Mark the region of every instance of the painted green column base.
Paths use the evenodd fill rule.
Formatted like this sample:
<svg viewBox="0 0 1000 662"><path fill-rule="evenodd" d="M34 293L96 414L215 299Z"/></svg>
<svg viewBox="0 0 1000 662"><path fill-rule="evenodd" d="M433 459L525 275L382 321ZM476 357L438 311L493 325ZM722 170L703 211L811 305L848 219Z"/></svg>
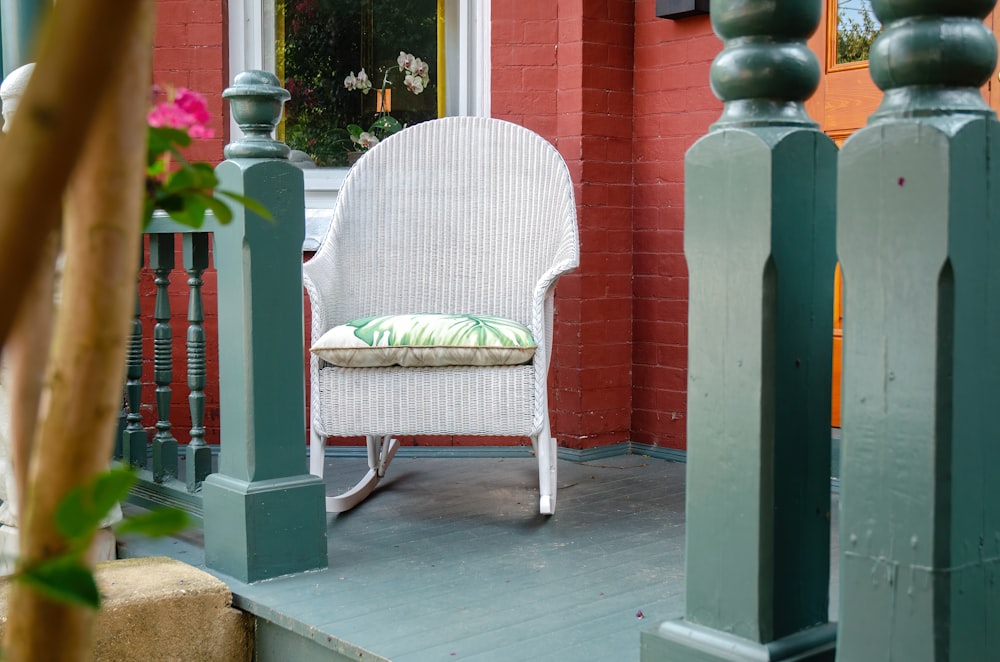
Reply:
<svg viewBox="0 0 1000 662"><path fill-rule="evenodd" d="M641 661L646 662L662 661L679 662L742 662L805 661L834 662L837 630L835 623L826 623L766 644L752 641L710 628L689 623L681 619L663 622L656 631L641 633Z"/></svg>
<svg viewBox="0 0 1000 662"><path fill-rule="evenodd" d="M220 474L213 474L206 478L203 489L203 505L206 566L248 583L283 575L327 567L325 488L321 479L308 474L294 477L248 482Z"/></svg>

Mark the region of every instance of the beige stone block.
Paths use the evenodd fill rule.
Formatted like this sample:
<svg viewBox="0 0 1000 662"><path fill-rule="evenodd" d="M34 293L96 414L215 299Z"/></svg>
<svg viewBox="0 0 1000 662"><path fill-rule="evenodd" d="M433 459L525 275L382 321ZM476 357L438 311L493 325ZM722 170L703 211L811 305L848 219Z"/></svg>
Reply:
<svg viewBox="0 0 1000 662"><path fill-rule="evenodd" d="M119 661L200 660L207 662L246 662L252 658L252 621L250 616L232 607L232 594L224 583L205 572L178 561L163 557L154 557L105 562L98 565L96 576L104 601L97 622L95 660Z"/></svg>
<svg viewBox="0 0 1000 662"><path fill-rule="evenodd" d="M232 607L232 594L224 583L205 572L165 556L109 561L98 564L95 575L102 597L102 605L96 622L94 660L101 662L165 662L197 660L201 662L249 662L252 658L252 617ZM7 591L5 586L0 595L0 629L7 623Z"/></svg>

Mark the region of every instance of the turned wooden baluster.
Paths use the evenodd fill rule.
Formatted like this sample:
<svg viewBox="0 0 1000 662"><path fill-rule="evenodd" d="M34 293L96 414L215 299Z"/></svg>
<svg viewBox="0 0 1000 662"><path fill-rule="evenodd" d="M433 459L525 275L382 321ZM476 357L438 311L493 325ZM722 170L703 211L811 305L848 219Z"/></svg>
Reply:
<svg viewBox="0 0 1000 662"><path fill-rule="evenodd" d="M208 266L209 234L193 233L183 236L183 252L184 266L188 275L189 297L187 343L187 370L192 427L190 431L191 438L186 450L186 475L188 490L193 492L199 489L206 476L211 473L211 451L204 439L205 385L205 348L204 313L201 289L203 282L201 276Z"/></svg>
<svg viewBox="0 0 1000 662"><path fill-rule="evenodd" d="M132 322L127 354L126 387L127 410L126 425L122 442L122 461L128 464L144 468L146 462L146 434L141 422L141 399L143 366L142 353L142 327L140 301L138 291L136 295L135 312Z"/></svg>
<svg viewBox="0 0 1000 662"><path fill-rule="evenodd" d="M119 413L115 434L115 440L113 452L113 459L118 460L123 459L124 452L123 447L123 440L127 424L127 419L128 411L126 395L124 388L123 388L121 409Z"/></svg>
<svg viewBox="0 0 1000 662"><path fill-rule="evenodd" d="M162 482L168 477L177 477L178 456L177 441L171 433L170 413L173 352L172 345L171 315L168 288L170 283L169 276L174 267L175 240L173 234L150 234L150 266L154 273L157 290L154 313L156 323L154 327L154 380L156 384L157 431L152 442L154 482Z"/></svg>

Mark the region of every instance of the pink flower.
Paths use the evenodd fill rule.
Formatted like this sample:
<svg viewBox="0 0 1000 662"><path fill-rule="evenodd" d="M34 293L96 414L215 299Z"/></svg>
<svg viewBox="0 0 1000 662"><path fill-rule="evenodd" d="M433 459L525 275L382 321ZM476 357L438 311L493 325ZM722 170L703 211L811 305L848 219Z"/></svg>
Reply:
<svg viewBox="0 0 1000 662"><path fill-rule="evenodd" d="M186 112L190 114L196 123L201 124L207 124L211 118L207 108L207 104L203 96L186 88L181 87L177 89L174 99L175 104Z"/></svg>
<svg viewBox="0 0 1000 662"><path fill-rule="evenodd" d="M202 125L194 125L188 128L188 134L191 138L200 139L214 137L214 131Z"/></svg>
<svg viewBox="0 0 1000 662"><path fill-rule="evenodd" d="M214 136L214 131L206 126L211 119L204 97L198 93L182 87L172 93L168 101L156 104L148 113L147 120L148 124L153 127L166 127L184 130L193 138L210 138Z"/></svg>
<svg viewBox="0 0 1000 662"><path fill-rule="evenodd" d="M187 114L170 102L165 102L156 105L150 110L147 116L147 121L150 126L157 127L186 128L185 123L187 118Z"/></svg>

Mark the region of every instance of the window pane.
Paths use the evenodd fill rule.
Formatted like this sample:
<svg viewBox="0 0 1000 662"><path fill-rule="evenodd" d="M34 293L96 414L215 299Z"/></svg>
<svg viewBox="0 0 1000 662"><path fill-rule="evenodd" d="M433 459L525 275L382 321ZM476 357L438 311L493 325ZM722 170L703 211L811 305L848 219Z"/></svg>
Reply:
<svg viewBox="0 0 1000 662"><path fill-rule="evenodd" d="M395 129L437 117L437 0L283 0L276 8L276 67L292 97L286 107L283 138L292 148L306 152L321 166L347 165L347 153L358 149L347 128L353 124L380 139ZM402 72L398 63L401 52L412 55L403 62L408 69ZM345 80L353 73L352 90L345 86ZM369 83L360 75L363 69Z"/></svg>
<svg viewBox="0 0 1000 662"><path fill-rule="evenodd" d="M837 11L837 31L836 35L837 43L837 64L865 61L869 59L869 48L874 40L882 30L882 26L876 17L871 6L871 0L839 0L836 7Z"/></svg>

